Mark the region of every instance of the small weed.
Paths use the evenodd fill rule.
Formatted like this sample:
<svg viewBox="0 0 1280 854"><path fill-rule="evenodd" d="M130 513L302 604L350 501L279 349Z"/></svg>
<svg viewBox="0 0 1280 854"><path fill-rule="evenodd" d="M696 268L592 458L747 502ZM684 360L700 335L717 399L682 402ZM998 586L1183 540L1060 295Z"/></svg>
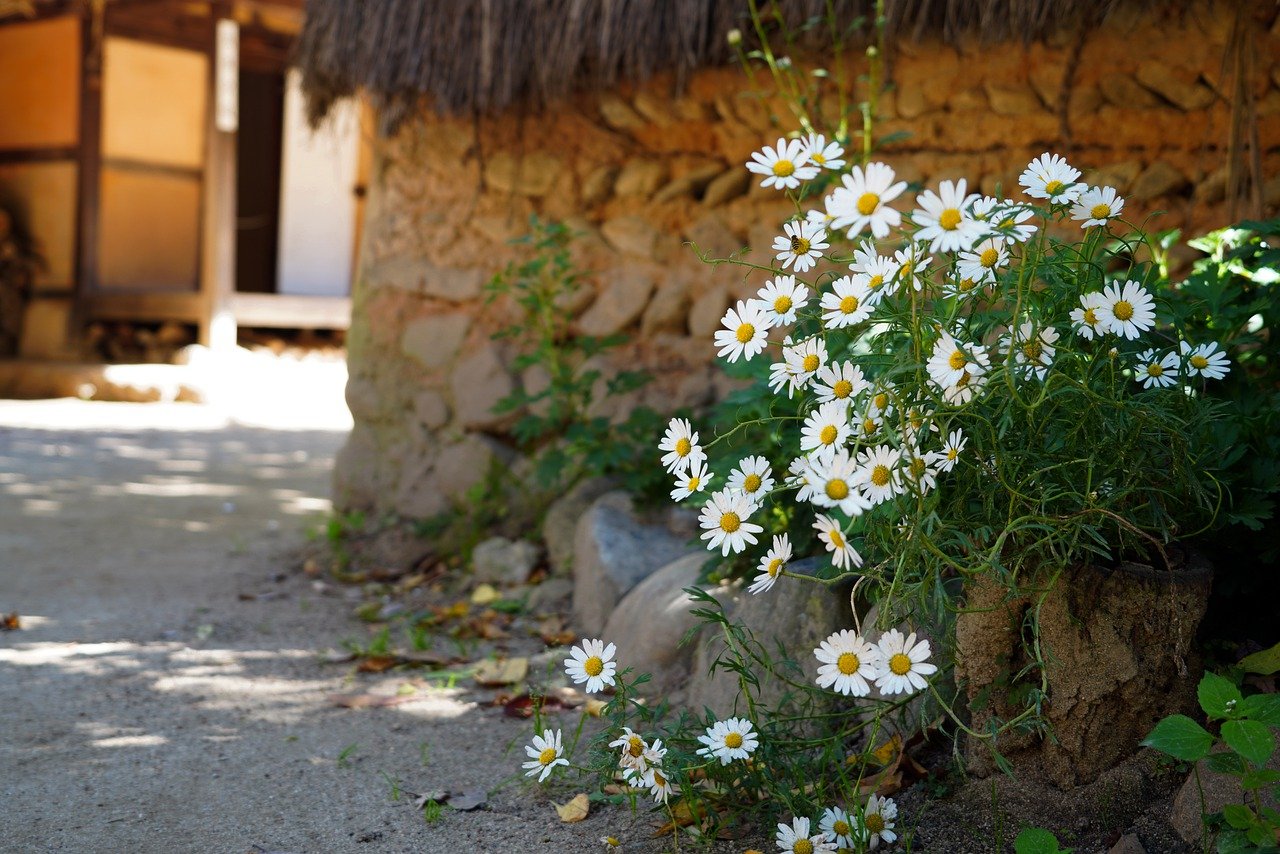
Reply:
<svg viewBox="0 0 1280 854"><path fill-rule="evenodd" d="M429 763L429 745L427 741L422 741L419 745L420 762L422 766L426 767Z"/></svg>
<svg viewBox="0 0 1280 854"><path fill-rule="evenodd" d="M401 790L398 782L384 771L380 771L380 773L390 788L390 797L393 802L400 800Z"/></svg>
<svg viewBox="0 0 1280 854"><path fill-rule="evenodd" d="M352 743L344 748L339 754L336 760L336 766L339 768L346 768L350 767L350 760L358 748L358 743Z"/></svg>
<svg viewBox="0 0 1280 854"><path fill-rule="evenodd" d="M443 805L435 800L428 800L424 803L423 810L423 815L424 821L428 824L436 824L441 820L443 813Z"/></svg>

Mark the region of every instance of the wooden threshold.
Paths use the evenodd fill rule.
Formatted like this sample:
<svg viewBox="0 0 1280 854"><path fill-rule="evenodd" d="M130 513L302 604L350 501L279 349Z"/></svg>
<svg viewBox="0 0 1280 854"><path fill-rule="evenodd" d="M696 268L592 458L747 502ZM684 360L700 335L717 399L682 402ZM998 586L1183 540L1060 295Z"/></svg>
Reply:
<svg viewBox="0 0 1280 854"><path fill-rule="evenodd" d="M83 295L84 310L88 319L136 321L141 320L172 320L197 323L203 314L204 297L197 293L98 293Z"/></svg>
<svg viewBox="0 0 1280 854"><path fill-rule="evenodd" d="M351 299L347 297L334 297L276 294L236 293L230 297L230 308L238 326L276 328L336 329L349 329L351 313Z"/></svg>

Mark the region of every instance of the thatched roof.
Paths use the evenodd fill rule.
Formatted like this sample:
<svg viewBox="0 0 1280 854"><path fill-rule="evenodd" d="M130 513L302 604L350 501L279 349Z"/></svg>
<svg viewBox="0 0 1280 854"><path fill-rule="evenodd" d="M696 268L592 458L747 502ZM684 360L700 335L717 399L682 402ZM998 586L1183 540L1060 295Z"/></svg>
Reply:
<svg viewBox="0 0 1280 854"><path fill-rule="evenodd" d="M306 20L294 61L302 71L312 121L321 119L335 99L363 89L393 122L424 95L443 113L501 110L517 103L543 104L579 88L604 88L624 79L638 80L665 69L682 77L697 67L723 63L732 57L725 35L734 28L750 33L747 0L308 0ZM1039 39L1061 26L1100 21L1119 7L1154 0L886 0L888 38L936 33L950 41L975 32L986 40ZM792 28L825 14L829 0L777 0L777 5ZM833 0L838 21L853 24L874 12L875 0ZM773 9L768 0L759 0L759 7Z"/></svg>

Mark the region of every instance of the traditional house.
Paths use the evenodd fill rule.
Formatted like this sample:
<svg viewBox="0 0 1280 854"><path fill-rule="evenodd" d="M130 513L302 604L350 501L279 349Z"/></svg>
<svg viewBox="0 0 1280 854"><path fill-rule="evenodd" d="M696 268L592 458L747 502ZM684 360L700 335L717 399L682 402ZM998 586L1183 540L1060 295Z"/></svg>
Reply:
<svg viewBox="0 0 1280 854"><path fill-rule="evenodd" d="M17 351L30 359L63 359L81 356L84 329L102 320L159 325L219 347L235 343L237 326L346 328L368 157L361 112L352 100L337 105L325 127L314 129L305 121L297 76L288 72L287 60L303 19L303 0L233 0L191 3L174 0L0 0L0 204L38 256L36 272L24 296Z"/></svg>
<svg viewBox="0 0 1280 854"><path fill-rule="evenodd" d="M720 390L710 338L730 300L752 295L760 283L733 269L700 264L688 241L722 258L744 246L767 248L789 206L775 192L755 186L743 166L752 151L795 127L775 98L757 99L725 38L732 28L751 33L744 0L498 0L443 6L417 0L378 3L311 0L296 57L313 121L353 94L366 94L378 114L367 219L359 254L349 346L349 402L356 423L337 470L337 504L419 517L443 510L485 471L487 459L509 454L505 424L490 408L518 383L538 384L537 366L518 375L510 369L512 352L489 336L501 318L484 308L480 286L515 252L507 241L525 231L530 214L566 221L582 233L574 257L594 275L592 299L571 307L579 328L590 334L633 333L616 362L649 367L658 379L635 397L663 409L705 402ZM1037 0L836 0L836 16L855 43L870 31L854 22L883 8L888 67L875 132L888 140L877 153L908 179L928 183L964 175L987 192L1014 187L1022 166L1046 149L1066 153L1092 183L1113 185L1130 200L1126 212L1154 229L1182 228L1187 235L1276 209L1280 187L1280 23L1275 4L1098 0L1066 4ZM799 27L828 7L822 0L793 0L765 6ZM816 29L807 43L816 63L824 62L824 30Z"/></svg>

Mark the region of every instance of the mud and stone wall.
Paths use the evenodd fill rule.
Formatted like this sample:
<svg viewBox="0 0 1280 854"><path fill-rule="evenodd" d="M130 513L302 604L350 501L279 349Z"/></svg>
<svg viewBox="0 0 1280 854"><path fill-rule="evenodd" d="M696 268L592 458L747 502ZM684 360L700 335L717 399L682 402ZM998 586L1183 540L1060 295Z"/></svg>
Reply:
<svg viewBox="0 0 1280 854"><path fill-rule="evenodd" d="M526 232L530 215L566 221L582 234L572 253L591 283L584 299L566 307L584 333L631 333L612 364L649 368L657 380L620 406L646 402L661 411L708 402L724 390L725 379L712 366L711 336L730 300L750 297L763 280L728 265L713 267L699 261L689 243L719 258L749 246L767 249L791 207L776 191L758 188L743 166L752 151L793 127L775 125L737 68L698 72L677 94L670 79L578 98L541 113L445 119L427 110L378 142L349 340L350 381L347 395L356 425L336 467L336 504L419 518L439 512L482 475L491 457L510 455L503 422L490 408L519 383L537 385L537 369L518 375L509 369L514 352L489 336L513 316L507 303L485 304L482 285L516 253L507 241ZM1133 222L1164 210L1148 229L1180 227L1186 236L1227 224L1226 185L1231 106L1221 72L1231 19L1205 9L1177 17L1120 17L1089 33L1073 63L1074 36L1051 43L947 46L934 41L904 43L896 48L891 70L894 87L882 103L879 133L909 132L879 153L903 177L928 184L964 176L987 192L1016 190L1018 173L1031 158L1048 149L1066 154L1091 183L1113 185L1128 199L1125 214ZM1280 192L1280 29L1255 32L1255 67L1250 86L1261 147L1266 210L1274 212ZM1061 108L1064 70L1075 68L1065 111Z"/></svg>

